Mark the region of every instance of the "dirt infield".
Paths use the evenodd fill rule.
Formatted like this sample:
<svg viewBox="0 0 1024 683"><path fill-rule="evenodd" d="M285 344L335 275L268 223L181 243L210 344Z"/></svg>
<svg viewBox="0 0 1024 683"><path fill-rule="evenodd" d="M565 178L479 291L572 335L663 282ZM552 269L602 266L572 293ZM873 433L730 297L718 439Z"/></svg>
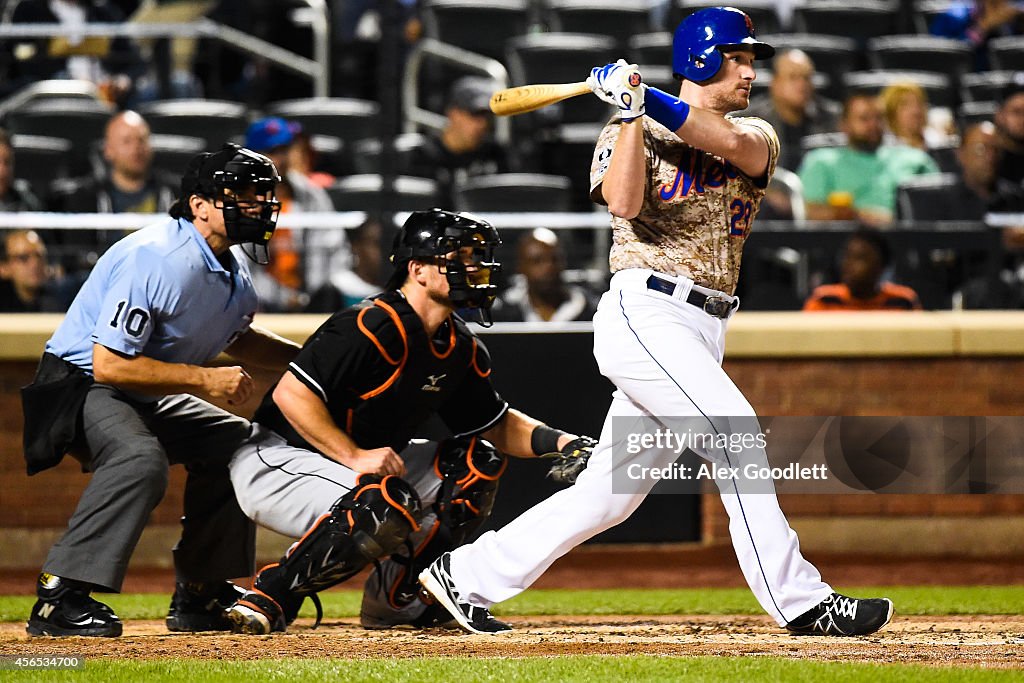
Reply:
<svg viewBox="0 0 1024 683"><path fill-rule="evenodd" d="M1024 617L974 616L967 618L939 617L899 617L878 635L860 638L793 637L781 632L767 617L708 616L634 617L617 615L590 617L535 617L511 619L516 631L502 636L473 636L441 629L418 631L365 631L353 620L328 620L314 631L309 620L299 620L288 634L249 638L225 634L189 635L169 634L160 621L127 622L124 636L118 639L72 639L28 638L21 623L0 625L0 655L81 654L91 658L152 659L175 657L244 660L287 657L369 659L464 656L481 657L525 657L586 654L699 656L776 656L817 661L851 661L1024 669Z"/></svg>

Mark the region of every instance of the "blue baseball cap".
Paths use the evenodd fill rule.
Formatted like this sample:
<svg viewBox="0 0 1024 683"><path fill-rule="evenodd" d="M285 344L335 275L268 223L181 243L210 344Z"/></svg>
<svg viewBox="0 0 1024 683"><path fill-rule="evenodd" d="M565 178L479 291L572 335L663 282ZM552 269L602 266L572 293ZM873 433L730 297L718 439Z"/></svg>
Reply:
<svg viewBox="0 0 1024 683"><path fill-rule="evenodd" d="M254 151L261 152L291 144L296 136L301 130L301 125L297 123L288 121L280 117L268 117L252 122L246 132L245 147Z"/></svg>

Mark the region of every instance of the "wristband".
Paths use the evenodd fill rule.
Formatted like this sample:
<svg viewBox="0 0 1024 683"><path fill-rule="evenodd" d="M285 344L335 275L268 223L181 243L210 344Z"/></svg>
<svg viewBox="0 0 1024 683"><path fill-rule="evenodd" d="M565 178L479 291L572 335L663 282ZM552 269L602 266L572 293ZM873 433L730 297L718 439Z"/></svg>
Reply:
<svg viewBox="0 0 1024 683"><path fill-rule="evenodd" d="M566 433L543 424L541 424L534 429L531 435L531 448L535 455L541 456L550 453L558 452L558 440Z"/></svg>
<svg viewBox="0 0 1024 683"><path fill-rule="evenodd" d="M646 115L673 132L677 131L686 121L690 111L690 105L677 97L669 94L657 88L647 87L645 95Z"/></svg>

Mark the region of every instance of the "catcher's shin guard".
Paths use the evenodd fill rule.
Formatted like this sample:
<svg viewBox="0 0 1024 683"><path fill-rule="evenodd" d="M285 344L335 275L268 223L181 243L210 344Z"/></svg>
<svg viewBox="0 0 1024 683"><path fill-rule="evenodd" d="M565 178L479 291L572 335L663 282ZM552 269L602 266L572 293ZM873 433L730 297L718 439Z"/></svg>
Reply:
<svg viewBox="0 0 1024 683"><path fill-rule="evenodd" d="M229 611L233 631L258 634L282 631L294 620L305 597L315 598L316 592L345 581L371 562L398 549L412 531L417 530L421 504L416 493L409 484L395 476L361 475L355 488L336 502L285 555L278 563L267 566L258 573L251 588ZM318 606L318 625L321 613Z"/></svg>

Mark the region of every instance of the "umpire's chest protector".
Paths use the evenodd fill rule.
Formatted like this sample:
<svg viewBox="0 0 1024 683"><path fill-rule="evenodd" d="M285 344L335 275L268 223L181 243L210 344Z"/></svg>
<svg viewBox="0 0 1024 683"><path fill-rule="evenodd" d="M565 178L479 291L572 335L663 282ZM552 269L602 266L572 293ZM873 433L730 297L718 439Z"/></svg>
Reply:
<svg viewBox="0 0 1024 683"><path fill-rule="evenodd" d="M397 449L403 448L422 423L441 408L461 386L468 373L474 372L476 347L475 338L462 321L451 315L432 337L428 338L419 317L403 300L393 299L389 302L380 301L374 305L383 309L388 315L382 326L397 326L403 349L400 357L397 344L387 344L388 357L395 362L393 372L386 382L362 395L346 416L345 431L364 448L387 446ZM383 331L380 323L362 329L364 334L375 337Z"/></svg>

